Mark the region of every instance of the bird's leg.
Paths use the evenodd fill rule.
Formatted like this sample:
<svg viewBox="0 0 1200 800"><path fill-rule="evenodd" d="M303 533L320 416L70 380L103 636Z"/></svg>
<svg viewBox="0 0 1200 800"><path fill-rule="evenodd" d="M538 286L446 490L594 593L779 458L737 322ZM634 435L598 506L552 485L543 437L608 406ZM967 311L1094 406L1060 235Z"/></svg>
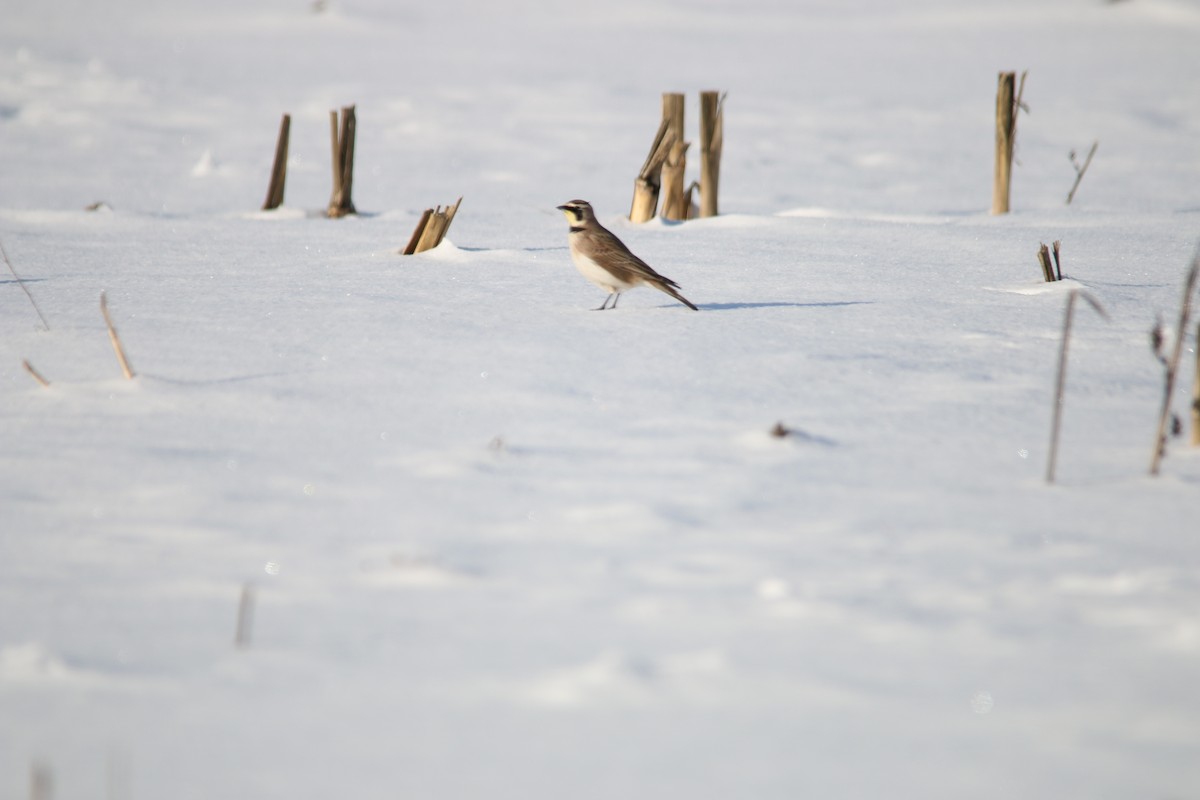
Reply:
<svg viewBox="0 0 1200 800"><path fill-rule="evenodd" d="M609 300L614 299L612 298L618 295L614 292L607 296L601 306L592 310L607 310ZM615 309L615 301L613 306Z"/></svg>
<svg viewBox="0 0 1200 800"><path fill-rule="evenodd" d="M613 302L610 309L616 310L617 305L618 300L619 302L620 292L613 292Z"/></svg>

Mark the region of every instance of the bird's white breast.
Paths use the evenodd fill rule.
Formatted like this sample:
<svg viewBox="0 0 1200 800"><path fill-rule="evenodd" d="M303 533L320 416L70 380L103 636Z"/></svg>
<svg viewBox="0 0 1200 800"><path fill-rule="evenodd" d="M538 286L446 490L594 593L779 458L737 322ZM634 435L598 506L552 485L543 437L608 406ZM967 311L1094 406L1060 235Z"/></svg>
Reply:
<svg viewBox="0 0 1200 800"><path fill-rule="evenodd" d="M576 247L572 245L571 252L573 261L579 272L588 280L599 287L610 292L624 291L634 286L615 277L587 255L583 253Z"/></svg>

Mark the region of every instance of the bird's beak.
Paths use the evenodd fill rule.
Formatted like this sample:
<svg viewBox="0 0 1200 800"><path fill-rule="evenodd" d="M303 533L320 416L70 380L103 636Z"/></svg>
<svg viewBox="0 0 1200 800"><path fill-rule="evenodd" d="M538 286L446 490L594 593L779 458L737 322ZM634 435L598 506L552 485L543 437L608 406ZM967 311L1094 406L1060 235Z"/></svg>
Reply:
<svg viewBox="0 0 1200 800"><path fill-rule="evenodd" d="M568 209L569 208L565 205L560 205L555 208L565 213Z"/></svg>

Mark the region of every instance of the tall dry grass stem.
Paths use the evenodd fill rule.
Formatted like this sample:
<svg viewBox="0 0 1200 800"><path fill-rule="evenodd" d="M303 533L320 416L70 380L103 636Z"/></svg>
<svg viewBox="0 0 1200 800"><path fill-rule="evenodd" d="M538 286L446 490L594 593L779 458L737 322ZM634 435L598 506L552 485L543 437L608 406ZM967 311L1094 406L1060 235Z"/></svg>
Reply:
<svg viewBox="0 0 1200 800"><path fill-rule="evenodd" d="M1065 310L1055 388L1055 392L1047 468L1045 479L1051 485L1055 480L1058 450L1064 401L1069 343L1073 320L1074 308L1077 297L1081 297L1103 318L1107 320L1108 315L1096 299L1086 292L1075 288L1068 296Z"/></svg>
<svg viewBox="0 0 1200 800"><path fill-rule="evenodd" d="M121 367L125 379L133 379L135 375L125 351L108 309L106 293L102 291L100 297L100 308L107 327L109 337L117 359Z"/></svg>
<svg viewBox="0 0 1200 800"><path fill-rule="evenodd" d="M0 243L0 257L2 257L10 272L27 297L39 318L45 330L49 330L50 328L46 319L37 303L25 282L17 272L1 242Z"/></svg>
<svg viewBox="0 0 1200 800"><path fill-rule="evenodd" d="M43 387L47 388L50 386L50 382L35 369L29 360L23 360L22 364L25 370Z"/></svg>
<svg viewBox="0 0 1200 800"><path fill-rule="evenodd" d="M1198 249L1187 271L1172 351L1169 357L1159 356L1164 364L1164 391L1155 435L1153 453L1149 471L1150 475L1155 476L1159 474L1162 460L1165 456L1168 432L1172 416L1171 411L1171 402L1189 320L1192 298L1200 269L1200 249ZM1161 340L1156 334L1156 342Z"/></svg>
<svg viewBox="0 0 1200 800"><path fill-rule="evenodd" d="M1095 141L1091 147L1082 165L1077 161L1074 149L1069 153L1069 157L1076 172L1076 178L1072 187L1066 199L1066 204L1070 205L1085 174L1092 161L1098 147L1098 141Z"/></svg>

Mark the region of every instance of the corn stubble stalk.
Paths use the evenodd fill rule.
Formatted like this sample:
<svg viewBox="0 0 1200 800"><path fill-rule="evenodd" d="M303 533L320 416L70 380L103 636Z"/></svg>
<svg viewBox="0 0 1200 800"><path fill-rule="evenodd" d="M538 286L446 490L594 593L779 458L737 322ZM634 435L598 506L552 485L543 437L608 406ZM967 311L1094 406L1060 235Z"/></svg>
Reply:
<svg viewBox="0 0 1200 800"><path fill-rule="evenodd" d="M662 168L668 157L675 140L670 120L665 118L661 122L648 155L635 181L634 193L629 216L631 221L637 223L652 220L656 214L662 178Z"/></svg>
<svg viewBox="0 0 1200 800"><path fill-rule="evenodd" d="M1044 243L1040 243L1038 254L1038 260L1042 270L1043 276L1045 282L1053 282L1055 279L1050 257L1049 249Z"/></svg>
<svg viewBox="0 0 1200 800"><path fill-rule="evenodd" d="M355 106L351 105L342 108L340 122L337 111L330 111L330 122L332 151L333 189L327 212L329 217L338 218L356 213L352 198L354 155L356 127L356 115Z"/></svg>
<svg viewBox="0 0 1200 800"><path fill-rule="evenodd" d="M1076 299L1080 295L1105 321L1109 317L1097 300L1088 293L1075 288L1068 296L1065 311L1056 383L1047 469L1045 479L1048 484L1054 483L1060 430L1064 398L1069 342Z"/></svg>
<svg viewBox="0 0 1200 800"><path fill-rule="evenodd" d="M134 378L135 374L130 364L108 309L106 293L102 291L100 297L100 308L105 321L112 346L125 378L130 379Z"/></svg>
<svg viewBox="0 0 1200 800"><path fill-rule="evenodd" d="M683 190L686 167L686 153L689 146L688 142L676 141L672 147L669 155L662 167L663 193L661 211L661 218L674 221L682 221L690 218L691 192Z"/></svg>
<svg viewBox="0 0 1200 800"><path fill-rule="evenodd" d="M1162 459L1165 455L1169 423L1172 417L1170 407L1190 314L1192 295L1196 287L1197 277L1200 272L1200 250L1199 248L1189 267L1186 277L1174 344L1169 358L1162 357L1165 369L1164 392L1154 442L1154 449L1149 474L1155 476L1159 474ZM1158 337L1156 328L1156 352L1158 349Z"/></svg>
<svg viewBox="0 0 1200 800"><path fill-rule="evenodd" d="M289 114L283 114L281 121L267 195L261 210L270 210L278 208L283 203L285 186L290 133L290 125L291 119Z"/></svg>
<svg viewBox="0 0 1200 800"><path fill-rule="evenodd" d="M1008 213L1010 209L1011 177L1018 112L1023 106L1022 97L1027 71L1021 74L1019 87L1016 86L1016 72L1000 72L998 78L998 86L996 100L996 135L993 192L991 212L994 215Z"/></svg>
<svg viewBox="0 0 1200 800"><path fill-rule="evenodd" d="M672 143L663 162L661 170L661 217L668 220L679 221L687 219L688 210L684 188L685 184L686 154L689 144L684 140L685 108L685 96L681 93L664 93L662 98L663 104L663 118L669 125Z"/></svg>
<svg viewBox="0 0 1200 800"><path fill-rule="evenodd" d="M1053 244L1053 265L1051 262L1051 254L1050 250L1044 243L1040 243L1038 254L1039 263L1042 269L1044 280L1047 282L1062 281L1062 276L1060 254L1061 241L1056 240Z"/></svg>
<svg viewBox="0 0 1200 800"><path fill-rule="evenodd" d="M718 202L721 154L723 147L723 108L726 94L715 91L703 91L700 96L701 106L700 135L700 167L701 175L699 183L701 195L699 212L701 217L709 217L718 215Z"/></svg>
<svg viewBox="0 0 1200 800"><path fill-rule="evenodd" d="M440 205L433 209L425 209L406 247L402 250L402 254L409 255L422 252L437 247L444 239L457 213L463 199L461 195L454 204L443 209Z"/></svg>

